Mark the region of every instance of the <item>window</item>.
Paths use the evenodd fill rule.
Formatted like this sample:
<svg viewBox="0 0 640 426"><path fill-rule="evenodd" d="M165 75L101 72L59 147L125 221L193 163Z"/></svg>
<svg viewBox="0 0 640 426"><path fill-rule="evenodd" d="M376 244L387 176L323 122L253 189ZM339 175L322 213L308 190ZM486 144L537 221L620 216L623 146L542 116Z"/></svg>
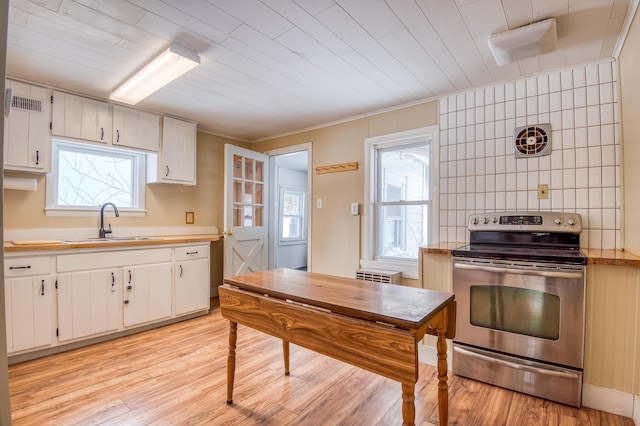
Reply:
<svg viewBox="0 0 640 426"><path fill-rule="evenodd" d="M304 190L280 187L280 200L281 218L282 222L280 228L280 240L284 242L289 241L301 241L305 239L304 231L306 228L304 222L305 214L304 210L306 195L306 191Z"/></svg>
<svg viewBox="0 0 640 426"><path fill-rule="evenodd" d="M117 205L122 212L144 212L144 196L145 154L117 148L111 148L82 143L77 143L53 139L52 172L47 178L47 214L59 214L65 212L77 215L81 212L92 212L99 209L102 204L109 201Z"/></svg>
<svg viewBox="0 0 640 426"><path fill-rule="evenodd" d="M434 157L437 139L437 127L431 127L366 139L365 183L366 187L365 212L364 258L361 262L363 267L373 267L401 271L408 277L417 278L417 263L420 247L436 240L433 230L437 229L434 201L436 194L433 178L436 174L437 162Z"/></svg>

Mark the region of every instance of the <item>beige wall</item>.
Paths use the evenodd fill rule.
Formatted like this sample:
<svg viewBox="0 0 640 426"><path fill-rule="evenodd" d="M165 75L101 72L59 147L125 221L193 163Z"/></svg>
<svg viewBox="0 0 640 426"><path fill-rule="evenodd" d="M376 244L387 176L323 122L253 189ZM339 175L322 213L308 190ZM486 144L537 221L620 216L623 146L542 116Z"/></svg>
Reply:
<svg viewBox="0 0 640 426"><path fill-rule="evenodd" d="M640 256L640 223L637 219L640 213L640 77L640 22L637 12L619 58L621 98L622 155L623 187L623 215L624 219L623 228L624 248L629 251Z"/></svg>
<svg viewBox="0 0 640 426"><path fill-rule="evenodd" d="M120 217L112 221L113 228L138 227L174 227L185 226L185 211L195 212L195 226L216 226L222 230L223 214L222 200L223 188L223 155L225 142L247 147L244 143L208 134L197 133L197 185L191 186L160 184L146 185L146 202L147 214L142 218ZM96 228L96 233L99 226L99 214L89 217L54 217L45 215L46 176L38 176L38 187L35 192L14 190L4 190L5 206L4 229L61 228ZM26 176L7 172L6 176Z"/></svg>
<svg viewBox="0 0 640 426"><path fill-rule="evenodd" d="M349 277L353 277L361 256L362 232L362 216L351 216L350 211L350 203L357 202L361 207L364 200L364 138L413 129L436 124L438 120L438 104L434 101L344 123L252 144L251 149L263 152L279 148L310 142L312 143L312 185L310 198L312 214L311 245L311 271ZM360 165L357 171L323 174L319 175L315 173L315 167L356 161ZM316 201L319 197L324 201L321 209L316 208Z"/></svg>

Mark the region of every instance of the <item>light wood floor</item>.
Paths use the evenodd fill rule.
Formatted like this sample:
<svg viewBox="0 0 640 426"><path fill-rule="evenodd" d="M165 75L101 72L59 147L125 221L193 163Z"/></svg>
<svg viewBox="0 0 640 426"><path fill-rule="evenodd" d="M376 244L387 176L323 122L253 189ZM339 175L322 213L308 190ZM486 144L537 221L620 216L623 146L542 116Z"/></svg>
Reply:
<svg viewBox="0 0 640 426"><path fill-rule="evenodd" d="M234 405L226 406L226 382L227 324L213 299L214 307L209 315L131 336L11 366L9 370L13 425L148 425L204 425L401 425L401 384L291 345L291 376L283 376L281 341L239 325ZM633 425L632 420L586 408L577 409L450 375L450 424L466 425ZM416 423L420 425L437 424L437 380L435 368L422 364L420 378L416 386Z"/></svg>

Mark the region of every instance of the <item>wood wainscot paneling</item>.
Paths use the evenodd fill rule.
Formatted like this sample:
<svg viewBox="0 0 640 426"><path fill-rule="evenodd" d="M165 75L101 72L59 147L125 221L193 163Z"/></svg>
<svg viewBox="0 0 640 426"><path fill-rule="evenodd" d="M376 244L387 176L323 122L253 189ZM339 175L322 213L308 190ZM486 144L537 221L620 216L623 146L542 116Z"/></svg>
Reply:
<svg viewBox="0 0 640 426"><path fill-rule="evenodd" d="M419 271L421 287L425 289L448 292L452 292L452 271L451 258L450 254L445 252L442 253L433 251L428 253L424 252L419 257ZM426 335L423 340L423 344L436 349L437 337Z"/></svg>
<svg viewBox="0 0 640 426"><path fill-rule="evenodd" d="M640 268L627 266L597 265L587 265L587 296L584 382L629 393L640 394L640 353L637 343L640 339L640 318L637 314L640 310Z"/></svg>

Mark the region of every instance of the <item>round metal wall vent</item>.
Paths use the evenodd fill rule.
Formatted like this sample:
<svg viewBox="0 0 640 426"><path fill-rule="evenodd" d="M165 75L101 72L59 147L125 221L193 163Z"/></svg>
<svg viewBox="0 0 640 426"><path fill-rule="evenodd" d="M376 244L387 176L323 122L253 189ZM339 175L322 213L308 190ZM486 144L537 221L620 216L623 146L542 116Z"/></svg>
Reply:
<svg viewBox="0 0 640 426"><path fill-rule="evenodd" d="M550 154L551 142L551 133L550 124L541 124L537 125L517 127L514 131L514 148L515 157L527 157L547 155Z"/></svg>

